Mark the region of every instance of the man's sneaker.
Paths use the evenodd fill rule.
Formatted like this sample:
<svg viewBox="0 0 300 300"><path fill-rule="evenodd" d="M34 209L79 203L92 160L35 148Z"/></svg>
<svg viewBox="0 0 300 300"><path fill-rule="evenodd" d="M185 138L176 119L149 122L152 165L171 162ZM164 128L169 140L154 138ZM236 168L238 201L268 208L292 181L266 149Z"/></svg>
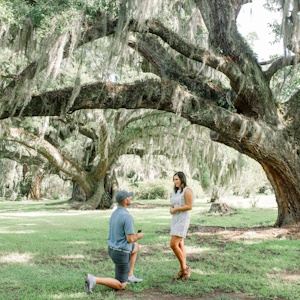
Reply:
<svg viewBox="0 0 300 300"><path fill-rule="evenodd" d="M131 276L129 276L127 282L128 283L138 283L142 281L144 279L137 278L133 275Z"/></svg>
<svg viewBox="0 0 300 300"><path fill-rule="evenodd" d="M96 283L96 279L94 275L88 274L85 277L85 289L87 293L93 293L92 290L93 287Z"/></svg>

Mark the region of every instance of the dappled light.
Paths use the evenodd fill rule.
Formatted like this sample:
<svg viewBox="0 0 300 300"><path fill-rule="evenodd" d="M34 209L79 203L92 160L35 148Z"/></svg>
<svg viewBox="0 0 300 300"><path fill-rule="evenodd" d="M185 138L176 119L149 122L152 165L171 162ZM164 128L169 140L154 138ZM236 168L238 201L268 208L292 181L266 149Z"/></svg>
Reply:
<svg viewBox="0 0 300 300"><path fill-rule="evenodd" d="M228 241L241 241L249 245L254 244L258 244L262 241L273 239L300 239L300 235L297 232L297 226L294 228L271 228L265 227L259 228L261 227L253 228L228 228L228 230L221 230L223 228L211 226L207 228L203 227L204 232L200 231L200 232L195 231L189 236L195 235L201 237L205 237L213 235L217 238L221 238Z"/></svg>
<svg viewBox="0 0 300 300"><path fill-rule="evenodd" d="M300 271L284 271L282 270L277 273L273 274L272 273L268 274L265 275L269 278L275 279L278 279L282 281L294 281L299 282L300 278Z"/></svg>
<svg viewBox="0 0 300 300"><path fill-rule="evenodd" d="M15 253L11 253L5 254L0 256L0 263L7 264L26 264L31 262L34 256L32 253L23 253L13 252Z"/></svg>
<svg viewBox="0 0 300 300"><path fill-rule="evenodd" d="M203 247L196 247L186 246L185 249L186 247L187 254L199 254L203 252L211 252L212 250L216 250L215 249Z"/></svg>
<svg viewBox="0 0 300 300"><path fill-rule="evenodd" d="M67 294L69 293L62 293L51 295L52 299L82 299L86 297L86 294L82 292L78 292L80 293Z"/></svg>
<svg viewBox="0 0 300 300"><path fill-rule="evenodd" d="M0 229L0 234L14 234L18 235L21 234L19 235L26 234L32 234L36 232L35 230L14 230L10 229L6 230L4 229Z"/></svg>
<svg viewBox="0 0 300 300"><path fill-rule="evenodd" d="M89 243L86 241L68 241L67 244L77 245L84 244L84 245Z"/></svg>
<svg viewBox="0 0 300 300"><path fill-rule="evenodd" d="M164 300L185 299L225 300L284 299L289 300L300 299L299 281L300 199L300 4L294 0L187 0L87 0L10 0L0 2L0 284L0 299L134 299ZM257 33L253 22L259 23L256 10L265 11L263 28L268 26L270 47L275 50L277 42L282 45L281 54L269 51L261 62L261 53L255 53L264 28ZM124 258L122 266L132 267L120 280L112 254ZM122 236L114 228L114 218L120 211ZM249 10L251 22L241 13L246 6ZM126 280L139 283L126 285L126 290L114 291L123 287ZM268 21L268 14L277 18Z"/></svg>

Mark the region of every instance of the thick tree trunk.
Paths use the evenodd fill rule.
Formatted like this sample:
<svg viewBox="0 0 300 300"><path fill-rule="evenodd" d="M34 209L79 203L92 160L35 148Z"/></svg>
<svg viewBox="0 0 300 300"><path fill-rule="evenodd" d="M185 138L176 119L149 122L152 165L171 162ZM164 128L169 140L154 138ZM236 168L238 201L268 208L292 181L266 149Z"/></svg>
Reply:
<svg viewBox="0 0 300 300"><path fill-rule="evenodd" d="M277 220L274 226L280 227L288 225L300 224L300 182L298 181L290 175L283 173L281 168L276 166L271 166L264 164L262 164L268 178L274 190L278 207L278 213Z"/></svg>
<svg viewBox="0 0 300 300"><path fill-rule="evenodd" d="M86 210L95 209L107 209L111 207L113 203L116 193L118 189L118 184L114 170L106 173L105 178L98 180L93 186L89 195L84 195L87 200L80 204L77 203L77 208ZM76 193L74 193L74 187L73 192L78 198L78 192L81 188L76 186ZM77 201L79 200L73 199ZM82 197L81 200L82 202Z"/></svg>
<svg viewBox="0 0 300 300"><path fill-rule="evenodd" d="M77 208L84 210L93 210L99 207L100 204L101 206L101 201L105 192L104 183L104 179L101 179L103 180L99 180L94 186L93 193L92 195L87 195L87 201L85 202Z"/></svg>

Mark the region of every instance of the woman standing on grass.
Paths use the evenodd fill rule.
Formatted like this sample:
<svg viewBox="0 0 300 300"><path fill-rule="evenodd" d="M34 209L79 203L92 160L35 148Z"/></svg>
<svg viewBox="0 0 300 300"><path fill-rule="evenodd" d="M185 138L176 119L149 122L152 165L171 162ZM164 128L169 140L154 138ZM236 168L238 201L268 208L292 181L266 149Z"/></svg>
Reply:
<svg viewBox="0 0 300 300"><path fill-rule="evenodd" d="M184 245L184 239L188 230L190 221L190 216L189 212L192 208L194 200L194 195L191 189L187 186L186 175L182 172L178 172L173 176L174 188L170 199L171 203L170 212L172 214L171 233L170 231L171 237L170 246L178 259L180 264L181 269L178 274L173 278L185 280L189 278L192 272L189 266L186 265L186 251Z"/></svg>

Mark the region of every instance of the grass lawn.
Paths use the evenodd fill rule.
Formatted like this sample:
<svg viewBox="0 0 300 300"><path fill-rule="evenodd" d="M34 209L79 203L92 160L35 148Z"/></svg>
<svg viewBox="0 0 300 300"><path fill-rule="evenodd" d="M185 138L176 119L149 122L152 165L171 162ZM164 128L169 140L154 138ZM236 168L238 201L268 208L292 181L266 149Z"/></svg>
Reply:
<svg viewBox="0 0 300 300"><path fill-rule="evenodd" d="M135 219L135 230L142 229L145 234L144 239L140 241L141 247L134 274L145 279L141 284L127 286L126 291L116 292L104 286L95 286L93 295L87 295L84 290L84 275L88 272L100 277L114 277L113 265L107 253L108 223L112 210L102 211L70 211L66 203L53 200L13 202L0 200L0 299L110 299L216 299L220 300L237 299L300 299L300 241L296 232L286 228L276 229L272 227L276 219L277 211L273 209L251 208L234 210L227 215L208 214L210 203L196 203L191 214L191 224L188 237L185 241L188 255L187 261L194 273L187 282L176 281L172 278L179 271L179 263L169 247L169 230L171 219L167 201L159 200L143 202L137 201L140 205L128 209Z"/></svg>

